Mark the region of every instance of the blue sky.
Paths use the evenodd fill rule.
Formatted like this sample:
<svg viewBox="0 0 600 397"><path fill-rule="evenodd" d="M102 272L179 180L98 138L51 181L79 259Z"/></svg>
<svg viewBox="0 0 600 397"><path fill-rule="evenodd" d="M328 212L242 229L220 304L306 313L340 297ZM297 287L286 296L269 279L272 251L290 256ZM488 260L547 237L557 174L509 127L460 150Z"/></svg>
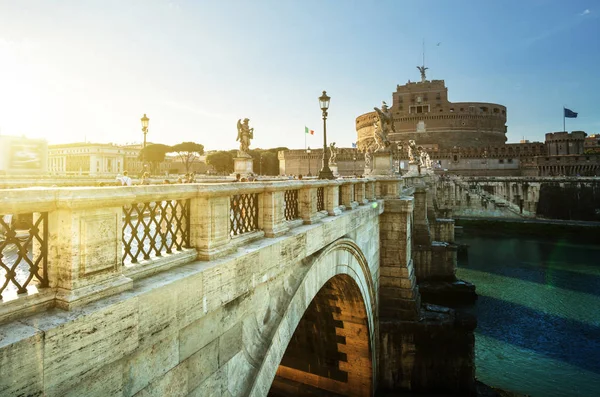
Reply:
<svg viewBox="0 0 600 397"><path fill-rule="evenodd" d="M203 143L208 150L235 148L236 120L248 117L256 132L252 147L304 147L304 125L316 130L316 136L308 138L308 146L322 146L322 123L317 98L324 89L332 97L327 127L329 140L348 147L355 139L355 118L390 99L396 85L420 78L416 66L421 63L422 42L425 38L428 78L446 80L450 101L480 101L500 103L508 107L508 142L521 139L542 140L546 132L562 130L562 105L580 113L577 119L567 119L567 129L600 134L600 3L594 0L412 1L312 1L176 1L0 1L0 134L45 137L52 143L82 141L127 143L142 140L139 118L146 112L150 118L149 141L171 144L191 140Z"/></svg>

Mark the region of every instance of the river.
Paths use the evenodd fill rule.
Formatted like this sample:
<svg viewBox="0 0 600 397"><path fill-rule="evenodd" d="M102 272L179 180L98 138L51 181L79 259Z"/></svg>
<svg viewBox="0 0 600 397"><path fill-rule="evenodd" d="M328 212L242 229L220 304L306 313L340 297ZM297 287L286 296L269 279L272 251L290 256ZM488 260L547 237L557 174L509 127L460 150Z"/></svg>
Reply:
<svg viewBox="0 0 600 397"><path fill-rule="evenodd" d="M573 239L558 239L553 241L543 238L487 234L466 229L456 240L469 245L468 258L459 259L458 277L476 284L479 297L474 309L478 317L478 327L476 331L476 353L477 379L489 385L537 397L566 396L600 396L600 245L579 243Z"/></svg>

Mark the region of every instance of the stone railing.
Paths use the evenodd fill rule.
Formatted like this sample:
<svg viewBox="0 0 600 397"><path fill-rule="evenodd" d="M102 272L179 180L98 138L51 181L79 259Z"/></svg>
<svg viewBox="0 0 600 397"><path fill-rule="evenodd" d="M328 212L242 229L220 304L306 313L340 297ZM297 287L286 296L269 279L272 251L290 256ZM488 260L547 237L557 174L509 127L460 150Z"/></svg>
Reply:
<svg viewBox="0 0 600 397"><path fill-rule="evenodd" d="M0 190L0 322L54 306L67 310L131 288L136 280L194 260L212 260L228 254L252 240L280 236L291 228L314 223L327 216L334 216L376 199L376 191L387 197L400 195L400 179L375 180L354 179L205 184L188 184L124 187L72 188L40 188Z"/></svg>

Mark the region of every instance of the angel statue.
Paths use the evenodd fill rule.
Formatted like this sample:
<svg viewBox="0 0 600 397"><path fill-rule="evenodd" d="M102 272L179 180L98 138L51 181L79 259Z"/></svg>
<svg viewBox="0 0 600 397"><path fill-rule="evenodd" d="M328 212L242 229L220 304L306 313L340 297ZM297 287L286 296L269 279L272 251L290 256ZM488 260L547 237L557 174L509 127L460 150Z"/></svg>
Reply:
<svg viewBox="0 0 600 397"><path fill-rule="evenodd" d="M253 134L254 128L250 128L248 124L249 120L250 119L246 118L242 122L240 118L237 124L238 134L236 140L240 142L239 155L244 154L249 157L248 153L250 144L250 140L253 139Z"/></svg>
<svg viewBox="0 0 600 397"><path fill-rule="evenodd" d="M420 164L421 161L420 156L420 148L422 147L417 147L415 141L413 140L409 140L408 153L409 151L409 162L412 164Z"/></svg>
<svg viewBox="0 0 600 397"><path fill-rule="evenodd" d="M337 143L333 142L329 145L330 153L330 158L329 163L332 164L336 164L336 161L338 149L335 146L335 144Z"/></svg>
<svg viewBox="0 0 600 397"><path fill-rule="evenodd" d="M382 109L374 108L377 114L377 119L374 125L374 129L373 136L375 144L375 148L374 152L377 152L381 150L386 149L391 145L388 139L388 134L391 132L395 132L395 129L392 115L387 106L386 102L382 101Z"/></svg>
<svg viewBox="0 0 600 397"><path fill-rule="evenodd" d="M425 82L426 80L426 70L430 68L423 66L417 66L417 68L420 72L421 76L421 82Z"/></svg>

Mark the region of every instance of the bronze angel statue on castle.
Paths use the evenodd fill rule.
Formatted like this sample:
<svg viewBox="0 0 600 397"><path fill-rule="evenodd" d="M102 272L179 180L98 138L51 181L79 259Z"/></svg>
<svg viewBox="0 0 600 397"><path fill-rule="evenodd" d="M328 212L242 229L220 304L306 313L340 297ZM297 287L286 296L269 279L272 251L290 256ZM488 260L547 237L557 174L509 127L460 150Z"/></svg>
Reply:
<svg viewBox="0 0 600 397"><path fill-rule="evenodd" d="M243 121L239 119L237 124L238 134L236 140L240 142L239 153L249 155L248 153L250 144L250 140L253 139L253 134L254 128L250 128L248 124L249 120L247 117Z"/></svg>

